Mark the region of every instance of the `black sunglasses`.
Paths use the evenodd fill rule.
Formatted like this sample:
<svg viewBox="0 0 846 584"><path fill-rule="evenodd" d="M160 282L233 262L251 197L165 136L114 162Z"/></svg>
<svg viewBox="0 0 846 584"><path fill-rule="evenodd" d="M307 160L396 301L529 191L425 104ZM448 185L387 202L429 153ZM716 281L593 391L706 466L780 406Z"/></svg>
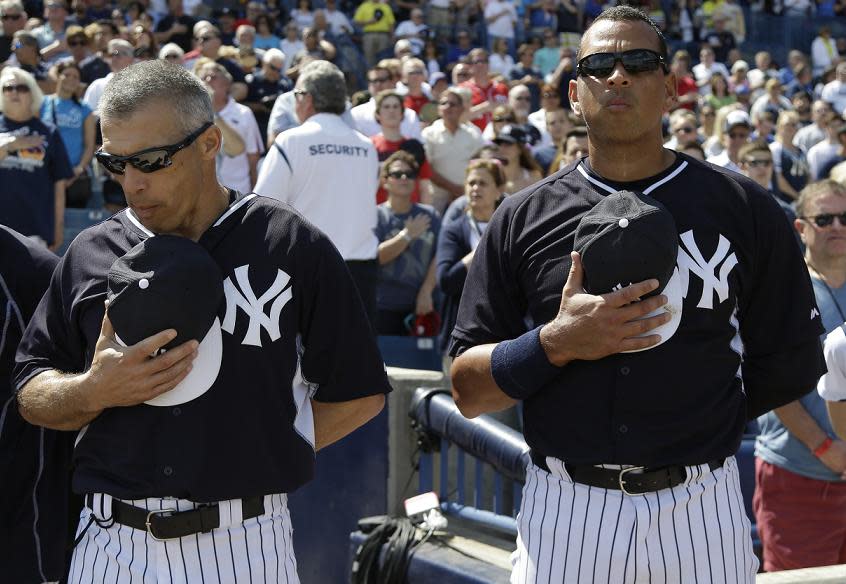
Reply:
<svg viewBox="0 0 846 584"><path fill-rule="evenodd" d="M124 174L127 163L144 173L151 173L172 166L172 157L179 151L189 146L206 130L213 125L213 122L206 122L202 127L189 135L182 141L175 144L150 148L125 156L112 155L102 151L102 148L95 153L96 158L109 172L119 175Z"/></svg>
<svg viewBox="0 0 846 584"><path fill-rule="evenodd" d="M816 226L822 228L827 227L833 224L835 217L839 220L841 226L846 227L846 212L838 214L825 213L814 216L808 216L800 217L804 220L809 221L813 221Z"/></svg>
<svg viewBox="0 0 846 584"><path fill-rule="evenodd" d="M13 20L17 20L21 18L23 14L5 14L1 16L0 15L0 20L4 21Z"/></svg>
<svg viewBox="0 0 846 584"><path fill-rule="evenodd" d="M30 93L30 87L25 84L13 84L9 85L4 85L2 88L2 92L7 93L15 92L20 93Z"/></svg>
<svg viewBox="0 0 846 584"><path fill-rule="evenodd" d="M582 58L577 65L577 71L579 75L602 78L610 76L618 62L622 63L623 67L628 73L633 74L656 71L661 67L665 73L669 71L663 56L656 52L648 49L634 49L622 52L606 53L595 53Z"/></svg>
<svg viewBox="0 0 846 584"><path fill-rule="evenodd" d="M413 180L417 178L417 173L410 171L392 171L387 173L388 177L399 180L400 179L406 179Z"/></svg>

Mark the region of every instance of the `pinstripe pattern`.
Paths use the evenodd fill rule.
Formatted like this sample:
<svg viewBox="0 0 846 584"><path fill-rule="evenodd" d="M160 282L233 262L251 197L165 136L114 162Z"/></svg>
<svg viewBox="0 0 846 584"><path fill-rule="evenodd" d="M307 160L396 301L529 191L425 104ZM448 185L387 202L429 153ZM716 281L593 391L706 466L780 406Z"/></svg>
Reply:
<svg viewBox="0 0 846 584"><path fill-rule="evenodd" d="M732 456L722 468L711 472L706 465L688 467L688 480L674 488L643 495L628 496L620 492L573 483L561 462L549 458L550 474L529 464L518 523L517 549L512 556L512 584L528 584L554 582L573 583L673 584L698 582L712 584L753 584L758 562L752 551L749 521L743 508L736 461Z"/></svg>
<svg viewBox="0 0 846 584"><path fill-rule="evenodd" d="M154 540L145 532L102 520L110 515L107 503L101 506L99 496L96 501L98 522L93 522L74 551L69 574L69 584L115 583L120 584L247 584L299 584L292 542L292 527L285 494L265 495L265 514L238 524L222 527L205 534L198 534L164 542ZM124 502L146 509L188 510L197 507L194 503L183 500L151 498ZM81 513L77 537L88 523L92 512L86 507ZM222 521L231 521L231 505L220 506Z"/></svg>

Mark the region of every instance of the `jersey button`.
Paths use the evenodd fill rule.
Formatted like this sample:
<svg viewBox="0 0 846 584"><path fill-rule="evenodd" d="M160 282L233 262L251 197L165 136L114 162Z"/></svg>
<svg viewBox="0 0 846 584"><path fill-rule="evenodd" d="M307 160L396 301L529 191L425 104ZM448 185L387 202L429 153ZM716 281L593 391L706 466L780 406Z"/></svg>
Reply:
<svg viewBox="0 0 846 584"><path fill-rule="evenodd" d="M170 466L165 466L163 470L164 475L169 477L173 475L173 468Z"/></svg>
<svg viewBox="0 0 846 584"><path fill-rule="evenodd" d="M625 376L629 375L630 371L631 371L629 367L628 366L624 366L620 368L620 373Z"/></svg>
<svg viewBox="0 0 846 584"><path fill-rule="evenodd" d="M181 415L181 408L177 407L174 407L172 410L172 414L175 416L177 416Z"/></svg>
<svg viewBox="0 0 846 584"><path fill-rule="evenodd" d="M626 425L620 425L618 429L619 432L622 433L627 433L628 429Z"/></svg>

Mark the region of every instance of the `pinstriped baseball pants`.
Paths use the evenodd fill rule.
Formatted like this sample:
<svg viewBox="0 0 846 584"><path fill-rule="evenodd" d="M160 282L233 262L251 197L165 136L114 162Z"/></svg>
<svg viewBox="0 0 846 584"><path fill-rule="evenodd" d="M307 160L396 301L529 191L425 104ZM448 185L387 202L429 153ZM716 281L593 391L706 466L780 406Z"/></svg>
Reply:
<svg viewBox="0 0 846 584"><path fill-rule="evenodd" d="M528 469L518 521L517 549L512 556L511 584L559 583L574 584L754 584L758 563L752 549L750 523L745 513L735 458L729 457L723 467L711 472L707 465L687 467L687 480L676 487L642 495L626 495L621 492L573 483L560 460L548 458L549 474L531 463Z"/></svg>
<svg viewBox="0 0 846 584"><path fill-rule="evenodd" d="M213 584L248 583L299 584L293 548L291 523L286 494L264 496L264 515L241 522L239 505L221 501L220 510L222 526L209 532L159 542L145 532L115 523L103 528L98 522L92 522L74 551L68 579L69 584L96 582L147 584ZM195 508L195 504L185 500L149 498L124 502L147 510L166 509L185 511ZM106 526L110 515L108 498L95 495L96 518ZM88 524L92 511L85 507L81 514L77 537Z"/></svg>

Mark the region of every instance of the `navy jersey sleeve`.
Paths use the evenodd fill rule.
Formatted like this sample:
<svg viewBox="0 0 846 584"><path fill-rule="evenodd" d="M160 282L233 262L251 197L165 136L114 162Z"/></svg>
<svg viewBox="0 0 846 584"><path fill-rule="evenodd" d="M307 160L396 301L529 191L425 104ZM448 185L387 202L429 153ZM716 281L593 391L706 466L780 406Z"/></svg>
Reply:
<svg viewBox="0 0 846 584"><path fill-rule="evenodd" d="M33 377L47 370L56 370L69 373L78 373L84 371L86 366L85 352L80 337L80 332L73 326L70 316L70 307L73 303L73 288L69 280L72 263L70 256L66 255L62 259L53 273L49 287L37 307L33 316L26 329L16 354L16 364L13 377L13 386L17 392Z"/></svg>
<svg viewBox="0 0 846 584"><path fill-rule="evenodd" d="M303 347L302 364L303 377L309 382L318 385L314 400L328 402L341 402L391 391L374 335L355 284L340 254L324 235L309 242L307 264L314 266L301 292L303 299L300 327Z"/></svg>
<svg viewBox="0 0 846 584"><path fill-rule="evenodd" d="M525 302L519 290L517 274L512 264L512 254L519 255L514 248L514 235L511 229L518 201L506 199L493 216L477 247L464 285L456 323L452 336L451 355L455 356L473 346L515 338L527 331L525 321Z"/></svg>
<svg viewBox="0 0 846 584"><path fill-rule="evenodd" d="M826 370L819 338L824 331L806 266L792 228L781 209L770 196L753 194L749 198L755 228L755 268L750 286L741 295L738 317L744 352L742 370L750 418L795 400L807 393Z"/></svg>

